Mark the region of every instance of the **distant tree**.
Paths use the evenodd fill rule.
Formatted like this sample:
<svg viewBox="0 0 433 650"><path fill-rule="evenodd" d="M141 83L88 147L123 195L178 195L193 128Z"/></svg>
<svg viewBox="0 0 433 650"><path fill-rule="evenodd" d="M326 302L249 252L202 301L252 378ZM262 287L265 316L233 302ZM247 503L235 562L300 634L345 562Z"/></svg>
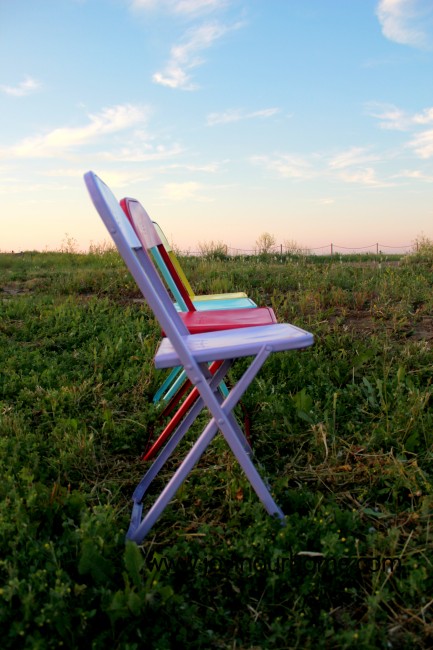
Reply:
<svg viewBox="0 0 433 650"><path fill-rule="evenodd" d="M263 232L257 239L256 242L257 252L260 254L269 254L275 246L276 242L275 236L267 232Z"/></svg>

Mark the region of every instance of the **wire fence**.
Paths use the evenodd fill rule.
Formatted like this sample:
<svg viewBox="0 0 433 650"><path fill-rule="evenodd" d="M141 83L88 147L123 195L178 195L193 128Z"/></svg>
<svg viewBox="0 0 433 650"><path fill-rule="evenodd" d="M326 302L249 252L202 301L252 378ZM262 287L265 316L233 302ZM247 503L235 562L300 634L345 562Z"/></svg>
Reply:
<svg viewBox="0 0 433 650"><path fill-rule="evenodd" d="M413 244L395 245L386 245L378 242L370 245L358 247L350 247L332 243L317 247L289 246L281 244L263 249L257 247L253 249L245 249L219 244L212 247L212 244L201 246L199 251L183 251L179 250L178 253L184 256L228 256L232 257L241 256L250 256L267 254L274 255L328 255L354 255L358 254L383 255L402 255L418 251L418 243Z"/></svg>

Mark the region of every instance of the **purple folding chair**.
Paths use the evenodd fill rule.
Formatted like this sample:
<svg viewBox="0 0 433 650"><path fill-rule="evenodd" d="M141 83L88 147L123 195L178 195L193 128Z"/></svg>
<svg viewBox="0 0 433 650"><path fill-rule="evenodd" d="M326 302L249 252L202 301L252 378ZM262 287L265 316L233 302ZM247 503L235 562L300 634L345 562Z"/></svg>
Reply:
<svg viewBox="0 0 433 650"><path fill-rule="evenodd" d="M189 379L200 395L142 479L133 493L133 508L127 538L139 544L161 515L219 430L223 435L267 512L283 520L284 514L275 502L267 486L259 474L251 459L251 449L233 413L235 407L271 353L308 347L313 344L313 335L291 324L279 324L196 334L190 334L175 308L147 252L143 247L115 197L106 185L92 172L86 172L84 179L94 205L107 228L113 240L164 332L165 336L159 345L154 358L155 368L183 367ZM207 409L210 414L210 420L165 487L148 510L143 515L143 499L149 486L200 413ZM223 398L218 388L234 361L242 357L252 357L251 363L227 396ZM223 362L213 375L209 370L208 364L214 361Z"/></svg>

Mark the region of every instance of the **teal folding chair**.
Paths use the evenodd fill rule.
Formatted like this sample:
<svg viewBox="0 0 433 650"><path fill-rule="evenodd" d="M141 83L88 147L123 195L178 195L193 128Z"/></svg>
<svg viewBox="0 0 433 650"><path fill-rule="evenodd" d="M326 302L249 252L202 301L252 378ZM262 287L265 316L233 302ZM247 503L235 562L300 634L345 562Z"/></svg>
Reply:
<svg viewBox="0 0 433 650"><path fill-rule="evenodd" d="M207 296L195 296L187 279L177 259L157 224L151 220L143 206L135 199L126 197L121 200L120 204L130 222L139 224L140 230L139 236L143 244L151 254L170 291L176 300L175 305L178 311L203 311L243 309L254 308L258 306L243 293L215 294Z"/></svg>
<svg viewBox="0 0 433 650"><path fill-rule="evenodd" d="M156 222L152 222L162 244L160 250L163 255L165 260L169 259L171 264L176 272L176 277L175 281L179 289L184 297L188 296L193 302L197 309L225 309L240 308L246 308L257 306L244 292L239 292L199 295L195 294L177 257L171 247L160 226ZM218 306L212 304L217 302Z"/></svg>

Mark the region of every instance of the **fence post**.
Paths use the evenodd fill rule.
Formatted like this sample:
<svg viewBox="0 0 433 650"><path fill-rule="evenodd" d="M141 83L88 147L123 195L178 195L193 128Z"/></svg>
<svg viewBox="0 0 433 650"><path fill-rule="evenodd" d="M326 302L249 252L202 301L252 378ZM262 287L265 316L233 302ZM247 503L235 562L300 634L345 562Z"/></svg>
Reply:
<svg viewBox="0 0 433 650"><path fill-rule="evenodd" d="M380 254L379 253L379 246L377 242L376 244L376 255Z"/></svg>
<svg viewBox="0 0 433 650"><path fill-rule="evenodd" d="M331 243L330 247L331 245L331 256L333 256L333 244Z"/></svg>

